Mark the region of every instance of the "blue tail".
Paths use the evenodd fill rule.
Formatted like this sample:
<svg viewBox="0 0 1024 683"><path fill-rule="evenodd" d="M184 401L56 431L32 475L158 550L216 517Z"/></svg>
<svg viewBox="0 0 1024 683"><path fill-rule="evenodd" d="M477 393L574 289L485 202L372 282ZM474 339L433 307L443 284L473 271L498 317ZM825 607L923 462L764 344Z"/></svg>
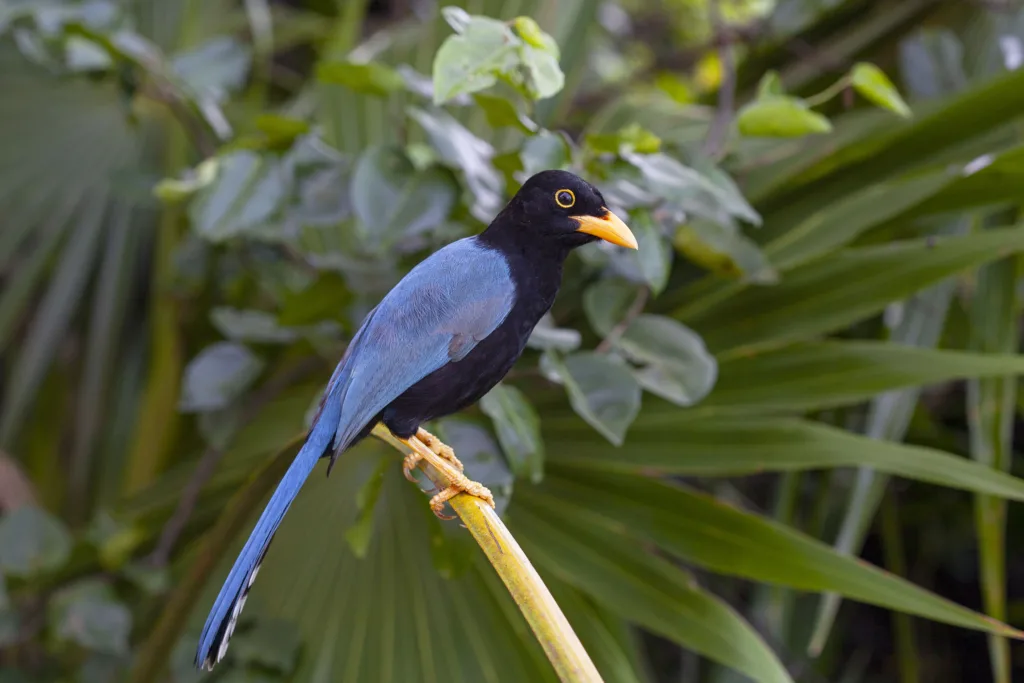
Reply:
<svg viewBox="0 0 1024 683"><path fill-rule="evenodd" d="M282 479L259 519L224 583L208 617L201 636L195 662L197 668L211 670L225 655L228 643L267 549L284 516L320 457L330 448L337 429L341 406L341 398L330 391L306 441Z"/></svg>

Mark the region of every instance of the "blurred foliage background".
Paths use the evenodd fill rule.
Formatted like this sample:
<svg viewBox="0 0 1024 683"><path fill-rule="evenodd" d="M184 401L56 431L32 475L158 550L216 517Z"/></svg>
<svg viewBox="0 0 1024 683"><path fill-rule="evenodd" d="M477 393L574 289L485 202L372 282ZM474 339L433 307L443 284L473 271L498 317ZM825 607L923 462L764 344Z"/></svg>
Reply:
<svg viewBox="0 0 1024 683"><path fill-rule="evenodd" d="M484 226L525 177L542 168L572 168L598 185L639 237L639 254L588 246L570 260L560 298L515 370L478 407L435 426L475 477L498 493L500 512L553 591L608 683L1011 681L1024 675L1024 651L1011 645L1024 621L1023 479L1013 446L1023 399L1018 394L1024 150L1024 8L1007 0L472 0L451 8L419 0L0 0L0 682L203 681L191 664L199 628L236 551L301 439L310 412L360 318L425 253ZM432 517L422 494L400 477L398 453L371 440L341 459L333 477L313 476L289 514L267 559L225 662L204 679L230 683L298 681L553 681L553 672L506 592L463 529Z"/></svg>

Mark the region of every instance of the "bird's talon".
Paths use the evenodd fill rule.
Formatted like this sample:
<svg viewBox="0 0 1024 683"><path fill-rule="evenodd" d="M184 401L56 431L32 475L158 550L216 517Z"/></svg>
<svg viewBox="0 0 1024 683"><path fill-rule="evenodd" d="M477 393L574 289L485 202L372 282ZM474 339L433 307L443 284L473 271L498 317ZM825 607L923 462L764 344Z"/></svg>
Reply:
<svg viewBox="0 0 1024 683"><path fill-rule="evenodd" d="M422 458L423 457L414 451L405 456L403 463L403 473L406 479L413 483L417 483L417 480L411 471L415 469Z"/></svg>
<svg viewBox="0 0 1024 683"><path fill-rule="evenodd" d="M461 462L456 456L453 449L442 442L435 436L420 427L417 434L417 438L433 452L437 455L445 459L461 472L465 470Z"/></svg>

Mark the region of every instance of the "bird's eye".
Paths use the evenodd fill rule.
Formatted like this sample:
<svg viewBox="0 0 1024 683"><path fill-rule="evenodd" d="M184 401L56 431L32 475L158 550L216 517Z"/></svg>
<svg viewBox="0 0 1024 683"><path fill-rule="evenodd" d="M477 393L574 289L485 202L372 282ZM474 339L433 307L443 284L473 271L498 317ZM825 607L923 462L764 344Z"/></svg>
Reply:
<svg viewBox="0 0 1024 683"><path fill-rule="evenodd" d="M575 202L575 197L573 191L566 189L561 189L555 193L555 200L558 205L563 208L569 208L573 206Z"/></svg>

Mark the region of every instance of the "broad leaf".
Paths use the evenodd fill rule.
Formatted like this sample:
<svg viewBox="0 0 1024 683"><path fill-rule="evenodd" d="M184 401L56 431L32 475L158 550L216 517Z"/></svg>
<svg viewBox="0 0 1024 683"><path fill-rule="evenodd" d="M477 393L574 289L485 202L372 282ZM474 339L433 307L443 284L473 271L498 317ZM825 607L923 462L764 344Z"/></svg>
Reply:
<svg viewBox="0 0 1024 683"><path fill-rule="evenodd" d="M638 248L634 253L641 273L655 294L661 293L667 285L672 263L672 251L660 227L647 211L637 211L631 216L630 223L632 231L636 237L638 244Z"/></svg>
<svg viewBox="0 0 1024 683"><path fill-rule="evenodd" d="M30 577L40 572L51 571L61 567L69 557L71 549L71 539L67 531L60 521L42 509L31 505L24 505L0 517L0 570L11 576Z"/></svg>
<svg viewBox="0 0 1024 683"><path fill-rule="evenodd" d="M934 282L1007 253L1024 249L1024 228L1004 228L970 236L908 241L844 251L794 269L775 287L746 290L686 322L700 331L709 347L718 354L728 350L735 356L740 349L749 350L799 339L834 330L877 313L889 302L902 299Z"/></svg>
<svg viewBox="0 0 1024 683"><path fill-rule="evenodd" d="M663 316L641 315L632 322L624 333L615 343L627 357L645 366L634 375L645 389L679 405L686 406L699 402L711 391L717 376L717 363L707 350L700 336L677 321Z"/></svg>
<svg viewBox="0 0 1024 683"><path fill-rule="evenodd" d="M614 444L621 445L625 438L625 433L639 411L641 399L640 385L624 365L604 355L593 353L576 353L561 359L546 353L541 362L549 377L563 384L575 412Z"/></svg>
<svg viewBox="0 0 1024 683"><path fill-rule="evenodd" d="M274 160L251 151L242 150L228 153L218 159L215 180L201 189L188 208L193 229L200 235L213 242L219 242L248 233L257 235L266 232L268 224L283 204L290 192L292 180L286 166Z"/></svg>
<svg viewBox="0 0 1024 683"><path fill-rule="evenodd" d="M613 448L581 432L556 423L547 432L552 454L551 460L559 466L636 474L652 472L705 476L740 476L769 471L795 471L828 468L865 466L909 479L1024 502L1024 480L982 466L970 460L934 449L871 438L818 423L793 418L753 417L683 419L676 412L641 416L634 422L637 434L624 449Z"/></svg>
<svg viewBox="0 0 1024 683"><path fill-rule="evenodd" d="M263 311L249 309L241 310L228 307L216 307L210 313L211 322L224 336L233 341L242 342L273 343L287 343L297 338L296 332L279 325L274 315Z"/></svg>
<svg viewBox="0 0 1024 683"><path fill-rule="evenodd" d="M409 237L435 227L446 219L455 203L457 190L448 174L437 167L420 171L416 170L406 156L395 148L371 147L359 158L352 177L350 190L355 214L360 218L364 239L374 250L389 246L401 237Z"/></svg>
<svg viewBox="0 0 1024 683"><path fill-rule="evenodd" d="M230 342L218 342L206 348L189 363L185 370L179 409L185 412L201 412L225 408L249 386L262 370L262 362L243 345Z"/></svg>
<svg viewBox="0 0 1024 683"><path fill-rule="evenodd" d="M583 303L585 312L591 326L598 334L606 336L624 319L627 313L636 300L640 291L638 287L620 279L604 278L585 289Z"/></svg>
<svg viewBox="0 0 1024 683"><path fill-rule="evenodd" d="M131 630L132 616L128 608L117 600L113 590L110 586L97 580L86 580L67 587L58 592L48 606L51 621L54 625L56 635L59 639L76 643L89 650L108 654L126 656L129 652L128 638Z"/></svg>
<svg viewBox="0 0 1024 683"><path fill-rule="evenodd" d="M536 411L522 392L510 385L499 383L479 403L481 410L492 419L499 442L513 472L516 476L527 477L535 483L543 478L544 444L540 434L540 419Z"/></svg>
<svg viewBox="0 0 1024 683"><path fill-rule="evenodd" d="M984 354L921 348L904 344L849 340L805 343L747 356L738 356L720 362L718 384L700 407L719 412L788 411L806 411L859 403L883 392L914 386L925 386L963 378L991 377L1003 374L1024 374L1024 355Z"/></svg>
<svg viewBox="0 0 1024 683"><path fill-rule="evenodd" d="M741 108L737 115L737 126L741 134L754 137L800 137L805 135L826 133L832 130L831 124L827 118L809 109L805 102L799 99L782 95L771 95L767 97L757 99Z"/></svg>
<svg viewBox="0 0 1024 683"><path fill-rule="evenodd" d="M812 591L834 591L846 597L961 627L1023 639L1023 633L942 598L903 579L855 559L836 553L831 547L786 526L724 504L708 496L683 487L665 484L643 477L599 474L574 470L566 475L553 469L543 485L544 494L558 498L582 518L609 529L629 528L631 533L685 559L721 573Z"/></svg>
<svg viewBox="0 0 1024 683"><path fill-rule="evenodd" d="M459 95L476 92L493 86L497 81L497 76L515 69L520 41L505 23L491 18L474 16L462 27L459 34L448 37L437 51L433 62L434 104L441 104Z"/></svg>
<svg viewBox="0 0 1024 683"><path fill-rule="evenodd" d="M778 279L778 274L762 250L736 227L699 219L684 224L676 231L673 241L675 248L689 260L717 275L723 275L733 278L742 278L756 284L774 284Z"/></svg>
<svg viewBox="0 0 1024 683"><path fill-rule="evenodd" d="M549 312L543 316L528 338L527 345L531 348L545 350L549 349L566 353L576 350L581 345L582 335L578 330L571 328L560 328L555 325Z"/></svg>
<svg viewBox="0 0 1024 683"><path fill-rule="evenodd" d="M412 107L408 113L424 129L441 159L447 164L461 171L464 175L470 194L469 201L473 216L483 222L489 222L503 205L504 179L491 163L495 151L490 144L478 138L448 114L440 111L429 112Z"/></svg>
<svg viewBox="0 0 1024 683"><path fill-rule="evenodd" d="M855 65L850 74L852 85L862 96L879 106L905 118L911 116L911 112L895 87L882 70L872 64L862 62Z"/></svg>
<svg viewBox="0 0 1024 683"><path fill-rule="evenodd" d="M537 129L537 125L528 117L518 111L512 101L506 98L487 94L477 93L473 97L475 103L484 113L490 126L497 128L502 127L513 127L524 133L534 133Z"/></svg>
<svg viewBox="0 0 1024 683"><path fill-rule="evenodd" d="M792 681L777 657L750 626L729 606L697 586L693 578L664 560L649 553L631 538L588 523L550 497L528 493L514 511L513 531L522 538L526 550L543 572L549 573L587 593L616 614L712 659L750 675L754 680L780 682Z"/></svg>
<svg viewBox="0 0 1024 683"><path fill-rule="evenodd" d="M316 74L318 80L324 83L341 85L355 92L364 93L384 97L405 87L405 83L400 74L386 65L375 62L364 63L344 62L324 62L317 65Z"/></svg>

